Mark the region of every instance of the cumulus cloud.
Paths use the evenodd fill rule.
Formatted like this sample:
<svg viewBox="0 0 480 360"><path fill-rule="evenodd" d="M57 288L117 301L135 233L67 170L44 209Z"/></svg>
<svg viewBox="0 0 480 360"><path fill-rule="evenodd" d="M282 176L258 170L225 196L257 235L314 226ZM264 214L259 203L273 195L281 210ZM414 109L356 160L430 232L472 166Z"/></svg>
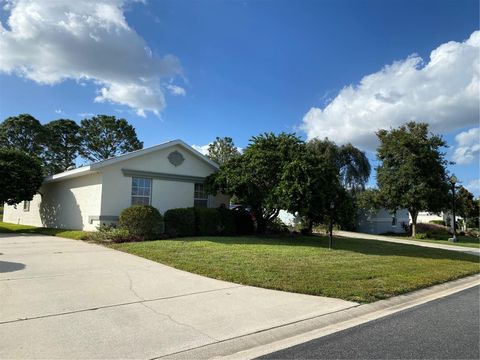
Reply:
<svg viewBox="0 0 480 360"><path fill-rule="evenodd" d="M446 132L477 123L479 118L480 50L480 31L476 31L465 41L444 43L431 52L429 61L425 63L418 55L412 55L405 59L386 66L380 71L363 77L359 84L344 87L334 99L323 108L312 107L303 118L302 129L306 132L309 139L317 137L322 138L327 137L341 144L349 142L368 150L374 150L377 144L375 133L378 129L396 127L410 120L430 123L430 129L436 132Z"/></svg>
<svg viewBox="0 0 480 360"><path fill-rule="evenodd" d="M197 151L204 155L207 155L208 153L208 148L211 143L205 145L199 146L201 145L192 145L192 149L193 148Z"/></svg>
<svg viewBox="0 0 480 360"><path fill-rule="evenodd" d="M453 161L460 165L473 163L472 162L476 159L480 153L480 128L476 127L460 133L455 137L457 144L453 154Z"/></svg>
<svg viewBox="0 0 480 360"><path fill-rule="evenodd" d="M147 110L158 115L166 105L164 93L166 88L162 83L162 79L170 80L181 74L181 67L177 58L172 55L160 56L151 51L144 40L129 26L125 18L123 7L128 0L89 0L83 1L61 0L50 1L38 0L15 0L7 3L6 9L9 13L7 24L0 23L0 72L14 74L34 81L40 84L56 84L68 79L76 80L80 84L90 81L99 86L95 102L109 102L128 106L144 117Z"/></svg>
<svg viewBox="0 0 480 360"><path fill-rule="evenodd" d="M480 194L480 179L475 179L471 181L465 186L465 187L476 196L478 197Z"/></svg>
<svg viewBox="0 0 480 360"><path fill-rule="evenodd" d="M185 96L186 94L186 93L185 89L179 86L175 85L173 85L169 84L168 86L167 84L167 88L172 95L177 95Z"/></svg>

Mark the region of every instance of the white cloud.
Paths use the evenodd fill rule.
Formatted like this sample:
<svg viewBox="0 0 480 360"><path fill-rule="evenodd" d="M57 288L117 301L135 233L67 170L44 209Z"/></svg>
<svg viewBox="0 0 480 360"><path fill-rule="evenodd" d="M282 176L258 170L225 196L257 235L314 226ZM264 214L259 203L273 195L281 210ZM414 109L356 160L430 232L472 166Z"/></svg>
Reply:
<svg viewBox="0 0 480 360"><path fill-rule="evenodd" d="M396 127L410 120L430 123L430 129L436 132L451 131L465 126L477 124L479 119L480 45L480 31L476 31L464 42L449 42L441 45L430 53L430 62L425 64L419 56L414 55L385 67L378 72L365 76L358 85L351 85L343 88L333 100L324 108L312 107L303 118L302 129L306 132L309 139L316 137L322 138L327 137L341 144L350 142L365 149L374 150L377 144L375 133L378 129Z"/></svg>
<svg viewBox="0 0 480 360"><path fill-rule="evenodd" d="M172 84L168 85L167 84L167 89L169 90L172 95L179 95L184 96L186 95L186 91L185 89L181 87L176 85L170 85Z"/></svg>
<svg viewBox="0 0 480 360"><path fill-rule="evenodd" d="M472 163L476 158L477 160L480 153L480 128L472 128L467 131L462 132L456 135L455 139L457 143L457 146L454 151L453 156L453 161L460 165Z"/></svg>
<svg viewBox="0 0 480 360"><path fill-rule="evenodd" d="M9 13L8 28L0 22L0 71L30 79L40 84L56 84L68 79L76 80L80 85L89 80L99 87L95 102L108 102L125 105L134 109L140 115L144 115L147 110L159 115L166 104L161 78L170 79L181 74L181 67L177 58L171 55L161 57L150 50L145 42L127 23L124 15L123 6L129 0L107 0L83 1L61 0L50 1L36 0L17 0L9 3L6 9Z"/></svg>
<svg viewBox="0 0 480 360"><path fill-rule="evenodd" d="M211 143L201 146L197 145L192 145L193 148L199 152L204 155L207 155L208 153L208 148Z"/></svg>
<svg viewBox="0 0 480 360"><path fill-rule="evenodd" d="M476 196L479 196L480 194L480 179L475 179L471 181L465 186L465 187Z"/></svg>
<svg viewBox="0 0 480 360"><path fill-rule="evenodd" d="M55 109L54 112L55 113L59 115L61 115L65 116L67 114L61 109Z"/></svg>

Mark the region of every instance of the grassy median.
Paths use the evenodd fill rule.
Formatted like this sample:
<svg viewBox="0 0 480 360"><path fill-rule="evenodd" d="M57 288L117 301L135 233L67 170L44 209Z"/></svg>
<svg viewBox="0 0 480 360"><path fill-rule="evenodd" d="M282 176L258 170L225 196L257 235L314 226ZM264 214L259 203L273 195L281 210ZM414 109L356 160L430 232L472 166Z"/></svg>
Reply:
<svg viewBox="0 0 480 360"><path fill-rule="evenodd" d="M362 239L336 238L334 242L334 250L328 250L328 238L313 237L229 237L189 238L132 243L112 244L112 248L133 254L187 271L214 278L247 285L307 294L334 297L361 302L369 302L389 297L480 272L479 257L451 251Z"/></svg>

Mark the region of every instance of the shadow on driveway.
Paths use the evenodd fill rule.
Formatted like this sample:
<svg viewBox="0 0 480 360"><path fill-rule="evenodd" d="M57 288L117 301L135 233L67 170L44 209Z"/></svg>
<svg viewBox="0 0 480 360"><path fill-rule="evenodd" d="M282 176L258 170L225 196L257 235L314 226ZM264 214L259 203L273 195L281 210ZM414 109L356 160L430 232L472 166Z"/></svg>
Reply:
<svg viewBox="0 0 480 360"><path fill-rule="evenodd" d="M19 263L14 262L0 261L0 273L4 273L18 271L23 269L26 267L25 264Z"/></svg>

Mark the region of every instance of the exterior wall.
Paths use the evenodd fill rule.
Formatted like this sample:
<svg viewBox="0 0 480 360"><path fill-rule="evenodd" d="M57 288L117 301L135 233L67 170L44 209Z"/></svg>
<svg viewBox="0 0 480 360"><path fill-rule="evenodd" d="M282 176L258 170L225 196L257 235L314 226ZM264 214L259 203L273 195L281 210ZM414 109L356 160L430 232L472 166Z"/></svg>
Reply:
<svg viewBox="0 0 480 360"><path fill-rule="evenodd" d="M102 206L100 215L107 217L117 217L123 209L131 206L131 195L132 177L123 175L122 169L126 169L136 171L164 173L178 175L194 176L203 178L213 173L215 169L188 151L184 147L176 145L143 156L120 162L102 169L103 177ZM152 178L152 206L157 207L162 214L168 209L182 207L191 207L194 203L194 182L158 179ZM178 151L185 159L182 164L175 166L169 162L168 155L174 151ZM209 203L213 207L222 202L222 198L217 196Z"/></svg>
<svg viewBox="0 0 480 360"><path fill-rule="evenodd" d="M443 213L437 214L429 212L419 212L417 218L417 223L428 223L433 220L439 220L444 221L444 217Z"/></svg>
<svg viewBox="0 0 480 360"><path fill-rule="evenodd" d="M201 182L216 169L187 150L183 146L175 145L163 149L109 165L99 169L97 173L80 176L76 178L48 182L43 185L40 191L41 195L35 196L30 205L30 211L24 212L22 203L15 208L10 206L5 206L4 221L29 225L71 229L94 230L101 224L112 223L116 222L121 211L131 205L132 175L127 172L147 172L139 177L152 177L152 185L151 204L158 209L162 214L169 209L183 207L192 207L194 203L194 182ZM209 197L208 207L217 207L224 203L227 207L229 203L229 196L219 195ZM167 158L174 150L182 154L184 161L176 167ZM164 178L156 178L147 174L157 173L168 174L168 180Z"/></svg>
<svg viewBox="0 0 480 360"><path fill-rule="evenodd" d="M95 230L98 224L89 222L89 217L99 214L102 189L102 175L97 173L63 181L44 183L39 191L41 193L36 195L31 202L29 211L23 211L23 203L18 204L16 209L12 206L5 206L4 221L19 224L57 228L85 230Z"/></svg>
<svg viewBox="0 0 480 360"><path fill-rule="evenodd" d="M391 232L396 233L405 233L402 224L409 224L409 217L407 209L400 209L395 212L396 224L393 226L393 219L394 215L387 210L382 208L372 212L366 211L362 211L359 215L359 219L356 230L363 233L378 234Z"/></svg>

